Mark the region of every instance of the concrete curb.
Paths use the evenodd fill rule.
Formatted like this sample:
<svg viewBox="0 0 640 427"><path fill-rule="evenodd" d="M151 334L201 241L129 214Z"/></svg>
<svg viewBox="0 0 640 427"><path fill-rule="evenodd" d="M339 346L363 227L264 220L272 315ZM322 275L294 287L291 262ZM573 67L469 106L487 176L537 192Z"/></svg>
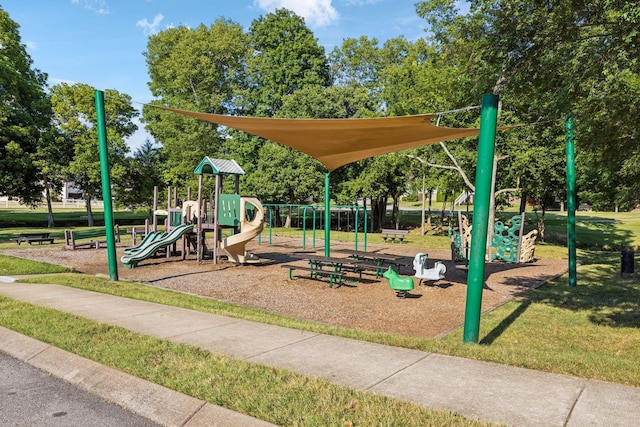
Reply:
<svg viewBox="0 0 640 427"><path fill-rule="evenodd" d="M3 352L21 361L29 364L84 390L159 424L166 426L189 427L212 426L227 427L250 426L265 427L274 425L263 421L183 394L68 352L0 326L0 347Z"/></svg>

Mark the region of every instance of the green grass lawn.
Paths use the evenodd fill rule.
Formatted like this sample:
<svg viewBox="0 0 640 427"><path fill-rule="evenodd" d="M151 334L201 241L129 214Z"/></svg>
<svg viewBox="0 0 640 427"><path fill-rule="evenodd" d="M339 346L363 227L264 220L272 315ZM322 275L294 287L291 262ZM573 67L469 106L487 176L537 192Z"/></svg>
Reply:
<svg viewBox="0 0 640 427"><path fill-rule="evenodd" d="M578 287L568 288L566 275L526 295L481 316L479 344L463 344L461 329L439 339L430 339L379 333L371 333L294 319L267 312L133 283L111 282L106 279L75 274L44 275L30 281L42 283L54 283L294 328L390 345L464 357L640 387L640 277L624 279L620 276L620 249L602 250L618 241L633 245L640 240L640 222L631 214L591 214L581 217L578 238L585 242L579 251ZM0 297L0 324L15 330L194 396L280 424L293 425L380 425L379 419L386 425L477 425L452 414L443 414L369 395L286 372L248 364L109 327L47 309L39 309ZM58 273L61 268L0 255L1 275ZM407 245L448 248L448 238L441 236L423 235L410 233ZM547 243L535 246L537 257L566 258L567 248ZM555 214L547 229L562 231L562 214ZM242 378L256 378L235 386L227 372L234 372ZM267 399L252 399L256 386ZM332 238L350 238L334 232ZM273 417L274 410L265 408L278 408L278 417ZM369 241L374 242L380 237L372 234ZM221 381L203 380L204 375ZM303 415L308 411L308 421Z"/></svg>
<svg viewBox="0 0 640 427"><path fill-rule="evenodd" d="M24 281L54 283L213 313L300 329L397 346L473 358L535 369L640 386L640 370L629 369L640 364L640 284L639 278L623 279L619 273L619 257L617 253L595 252L583 252L586 264L578 269L578 287L568 288L566 276L561 277L517 300L506 304L482 316L479 345L462 344L462 331L455 331L441 339L430 339L379 333L370 333L294 319L263 311L133 283L113 282L103 278L71 274L41 276ZM31 270L24 268L24 261L8 257L1 257L4 275L14 274L14 269L24 274L44 271L40 262Z"/></svg>
<svg viewBox="0 0 640 427"><path fill-rule="evenodd" d="M4 241L6 232L12 229L15 234L15 230L28 231L25 229L33 229L58 232L60 233L66 228L83 226L87 226L87 215L85 209L71 208L56 208L53 213L56 226L55 230L47 229L48 219L48 213L46 209L42 208L33 209L23 208L0 208L0 242ZM146 218L149 218L149 212L135 212L124 210L124 211L114 211L115 222L119 224L142 224ZM104 225L104 214L102 210L93 208L92 212L96 226Z"/></svg>

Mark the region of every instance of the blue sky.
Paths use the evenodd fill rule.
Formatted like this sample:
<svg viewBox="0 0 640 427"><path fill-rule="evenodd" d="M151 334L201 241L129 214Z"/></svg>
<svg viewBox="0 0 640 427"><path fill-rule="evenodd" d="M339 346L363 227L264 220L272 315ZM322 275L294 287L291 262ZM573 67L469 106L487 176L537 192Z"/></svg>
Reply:
<svg viewBox="0 0 640 427"><path fill-rule="evenodd" d="M20 34L35 67L48 74L50 86L63 82L70 84L85 83L99 89L114 89L130 95L135 103L149 102L152 98L147 85L149 79L143 54L149 34L168 28L181 25L195 27L202 23L209 25L221 17L235 21L247 30L253 20L278 8L287 8L304 17L308 26L328 53L345 38L365 36L378 38L380 44L391 38L403 36L411 41L424 36L425 22L415 14L414 0L10 0L0 0L0 5L20 27ZM133 150L139 146L148 135L141 130L128 141Z"/></svg>

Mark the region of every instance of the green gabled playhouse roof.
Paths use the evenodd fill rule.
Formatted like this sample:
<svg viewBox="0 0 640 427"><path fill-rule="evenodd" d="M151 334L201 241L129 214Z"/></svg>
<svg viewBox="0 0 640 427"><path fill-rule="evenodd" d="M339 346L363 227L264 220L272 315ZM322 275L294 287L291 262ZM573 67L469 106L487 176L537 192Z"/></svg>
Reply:
<svg viewBox="0 0 640 427"><path fill-rule="evenodd" d="M218 175L222 174L239 175L244 175L245 173L235 160L213 159L207 156L203 158L203 159L195 169L193 174L200 175L207 174Z"/></svg>

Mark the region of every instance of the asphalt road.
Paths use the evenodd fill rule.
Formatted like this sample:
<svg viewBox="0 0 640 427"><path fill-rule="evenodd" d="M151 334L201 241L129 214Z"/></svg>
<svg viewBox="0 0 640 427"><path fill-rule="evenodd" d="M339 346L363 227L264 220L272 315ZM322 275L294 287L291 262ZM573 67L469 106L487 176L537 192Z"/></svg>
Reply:
<svg viewBox="0 0 640 427"><path fill-rule="evenodd" d="M34 427L39 426L90 427L94 426L107 427L143 427L158 425L96 396L78 389L71 385L40 370L0 352L0 426Z"/></svg>

